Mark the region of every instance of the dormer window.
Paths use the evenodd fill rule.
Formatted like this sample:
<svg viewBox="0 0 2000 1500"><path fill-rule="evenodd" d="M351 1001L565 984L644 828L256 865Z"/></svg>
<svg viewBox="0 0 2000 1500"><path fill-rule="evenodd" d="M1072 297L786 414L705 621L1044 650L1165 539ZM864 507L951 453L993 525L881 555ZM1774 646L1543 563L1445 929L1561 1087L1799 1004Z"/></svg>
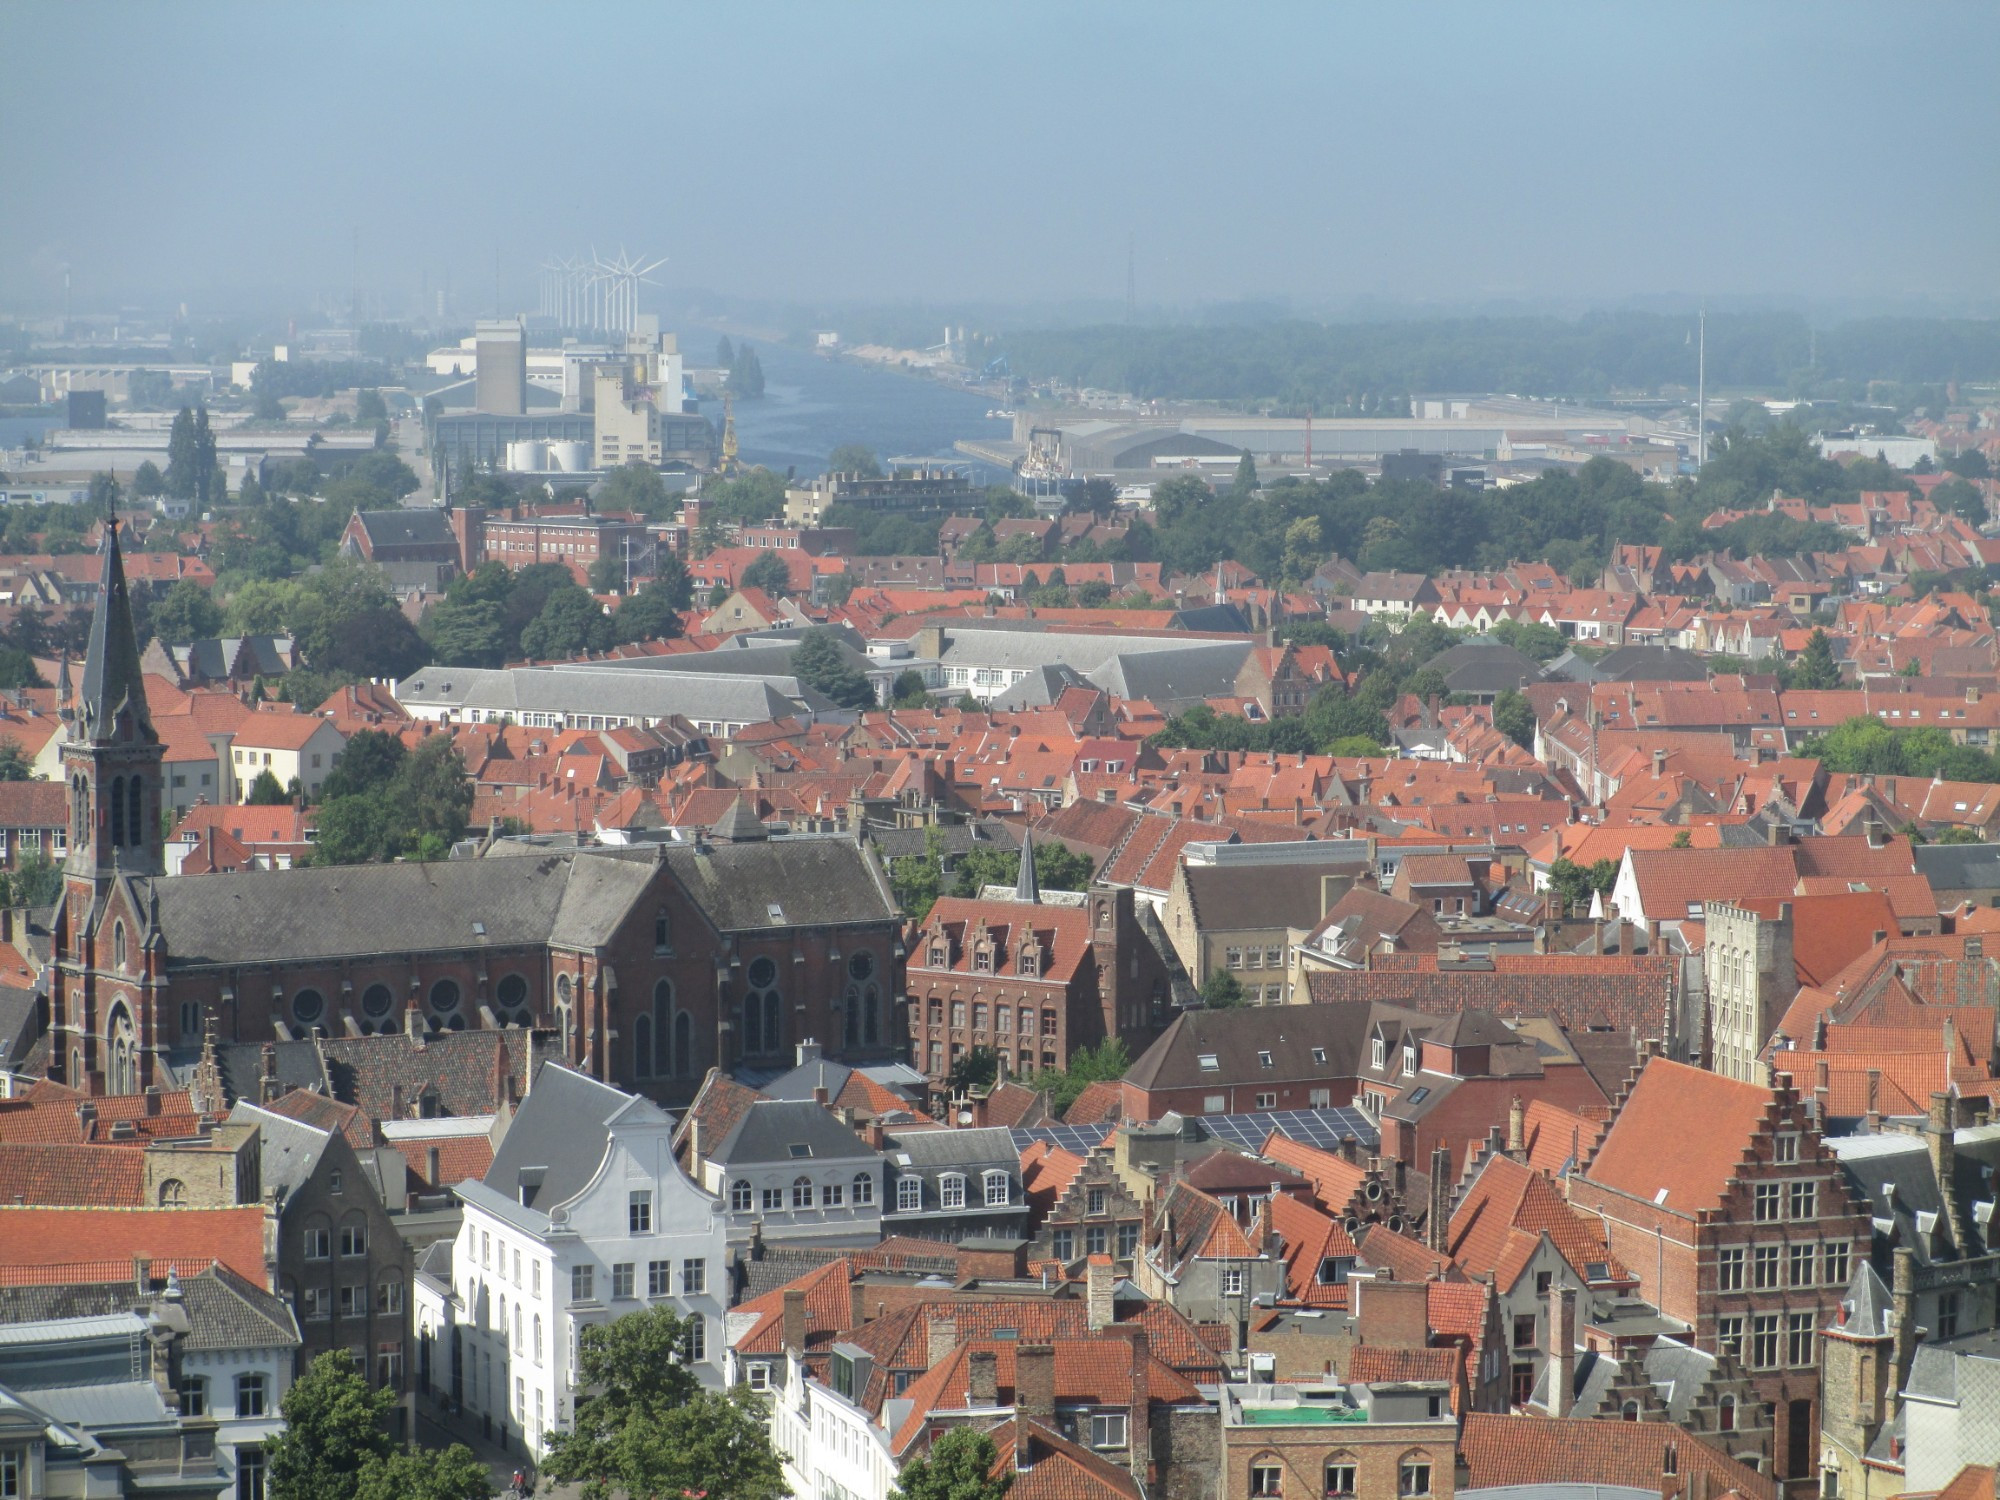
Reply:
<svg viewBox="0 0 2000 1500"><path fill-rule="evenodd" d="M941 941L930 946L928 963L930 967L940 969L947 968L949 963L947 946Z"/></svg>
<svg viewBox="0 0 2000 1500"><path fill-rule="evenodd" d="M979 948L974 955L974 971L983 974L991 974L993 970L993 956L991 950L986 948Z"/></svg>
<svg viewBox="0 0 2000 1500"><path fill-rule="evenodd" d="M1417 1050L1414 1045L1406 1044L1403 1049L1402 1058L1402 1071L1405 1076L1414 1076L1417 1070Z"/></svg>
<svg viewBox="0 0 2000 1500"><path fill-rule="evenodd" d="M1039 952L1033 944L1024 944L1019 955L1018 970L1023 977L1037 977L1039 973Z"/></svg>
<svg viewBox="0 0 2000 1500"><path fill-rule="evenodd" d="M961 1209L965 1207L966 1191L966 1179L962 1174L948 1173L939 1177L940 1201L944 1209Z"/></svg>
<svg viewBox="0 0 2000 1500"><path fill-rule="evenodd" d="M1378 1036L1371 1041L1371 1066L1378 1070L1383 1069L1386 1065L1386 1047L1385 1040Z"/></svg>

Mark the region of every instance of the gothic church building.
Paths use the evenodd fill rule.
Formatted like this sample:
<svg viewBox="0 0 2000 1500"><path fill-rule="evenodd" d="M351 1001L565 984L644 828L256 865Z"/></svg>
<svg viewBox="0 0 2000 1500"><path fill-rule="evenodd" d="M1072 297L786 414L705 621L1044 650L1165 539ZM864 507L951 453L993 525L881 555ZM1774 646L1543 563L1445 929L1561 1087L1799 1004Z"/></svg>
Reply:
<svg viewBox="0 0 2000 1500"><path fill-rule="evenodd" d="M372 1034L392 1029L543 1028L555 1034L562 1056L589 1075L674 1105L689 1101L709 1066L781 1069L804 1039L853 1064L897 1059L907 1034L899 915L885 876L869 848L843 834L772 838L739 802L707 836L693 842L603 850L551 850L502 841L473 859L176 877L163 875L162 746L150 719L115 526L102 542L100 599L62 753L70 821L64 892L49 928L49 1076L78 1087L120 1094L176 1085L198 1055L209 1015L220 1039L239 1043Z"/></svg>

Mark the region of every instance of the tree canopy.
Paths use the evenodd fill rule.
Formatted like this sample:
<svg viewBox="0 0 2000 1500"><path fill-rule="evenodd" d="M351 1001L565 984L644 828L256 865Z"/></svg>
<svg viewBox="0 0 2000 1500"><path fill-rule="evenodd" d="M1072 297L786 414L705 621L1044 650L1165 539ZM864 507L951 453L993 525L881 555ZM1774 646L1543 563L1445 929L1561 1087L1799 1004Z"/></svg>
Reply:
<svg viewBox="0 0 2000 1500"><path fill-rule="evenodd" d="M992 1437L977 1427L962 1426L949 1429L936 1438L928 1452L905 1465L891 1494L891 1500L1002 1500L1012 1485L1014 1473L1002 1470L996 1477L997 1451Z"/></svg>
<svg viewBox="0 0 2000 1500"><path fill-rule="evenodd" d="M577 1360L577 1402L570 1427L552 1433L541 1470L559 1482L579 1484L584 1500L610 1500L619 1493L633 1500L678 1500L696 1494L708 1500L780 1500L787 1493L779 1461L771 1446L760 1398L742 1387L725 1394L703 1388L684 1359L690 1335L687 1322L664 1303L581 1331Z"/></svg>
<svg viewBox="0 0 2000 1500"><path fill-rule="evenodd" d="M861 671L849 665L841 653L837 634L827 626L805 630L791 656L791 670L802 685L815 689L843 708L864 708L874 705L875 699L873 687Z"/></svg>

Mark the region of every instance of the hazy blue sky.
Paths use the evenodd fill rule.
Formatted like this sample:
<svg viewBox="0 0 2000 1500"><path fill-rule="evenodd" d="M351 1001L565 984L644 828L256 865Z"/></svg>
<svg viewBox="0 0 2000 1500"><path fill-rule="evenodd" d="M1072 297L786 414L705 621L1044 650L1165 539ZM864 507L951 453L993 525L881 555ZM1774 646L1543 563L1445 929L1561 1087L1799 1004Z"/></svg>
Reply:
<svg viewBox="0 0 2000 1500"><path fill-rule="evenodd" d="M2000 5L1891 3L1215 4L617 4L563 3L115 4L12 0L0 8L0 309L56 300L64 261L76 266L79 311L107 295L184 297L195 305L347 288L357 226L364 288L392 303L449 274L464 311L487 310L497 245L504 301L529 303L536 261L592 242L667 255L670 288L806 299L1124 299L1127 234L1136 235L1139 298L1149 304L1282 296L1298 302L1601 299L1661 293L1992 302L2000 256Z"/></svg>

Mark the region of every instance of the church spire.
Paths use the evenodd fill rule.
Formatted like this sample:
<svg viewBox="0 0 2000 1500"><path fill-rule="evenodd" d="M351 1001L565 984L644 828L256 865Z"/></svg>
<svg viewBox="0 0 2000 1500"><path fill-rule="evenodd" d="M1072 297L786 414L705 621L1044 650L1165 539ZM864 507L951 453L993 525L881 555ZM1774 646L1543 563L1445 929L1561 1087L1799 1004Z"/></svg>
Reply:
<svg viewBox="0 0 2000 1500"><path fill-rule="evenodd" d="M1025 830L1015 891L1015 900L1031 904L1039 904L1039 890L1031 837Z"/></svg>
<svg viewBox="0 0 2000 1500"><path fill-rule="evenodd" d="M129 596L114 517L106 526L99 551L102 560L98 604L93 616L77 709L77 728L84 741L103 742L117 736L156 741L147 706ZM129 713L130 719L121 736L120 716Z"/></svg>

